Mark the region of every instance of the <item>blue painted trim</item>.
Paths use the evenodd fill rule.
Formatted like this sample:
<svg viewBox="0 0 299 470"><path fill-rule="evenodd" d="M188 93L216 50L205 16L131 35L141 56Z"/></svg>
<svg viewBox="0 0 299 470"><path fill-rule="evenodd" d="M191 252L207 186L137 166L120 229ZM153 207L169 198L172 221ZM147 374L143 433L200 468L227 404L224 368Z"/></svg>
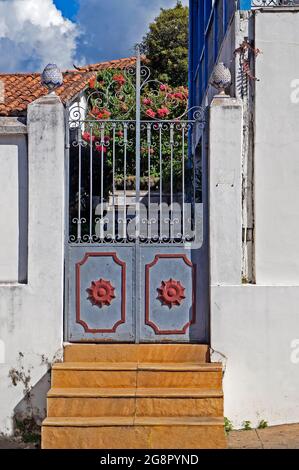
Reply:
<svg viewBox="0 0 299 470"><path fill-rule="evenodd" d="M190 0L190 25L189 29L190 33L189 44L190 49L189 54L189 67L190 107L201 105L203 97L209 81L211 69L217 58L221 42L229 27L233 15L237 8L246 9L251 7L251 0L213 0ZM210 34L213 34L213 41L210 40ZM221 24L221 33L219 26ZM221 39L218 35L221 34Z"/></svg>
<svg viewBox="0 0 299 470"><path fill-rule="evenodd" d="M251 10L251 0L239 0L238 3L238 9L241 10Z"/></svg>
<svg viewBox="0 0 299 470"><path fill-rule="evenodd" d="M189 99L189 110L192 106L194 101L194 95L193 97L195 87L194 87L193 83L194 75L194 40L194 33L193 22L195 17L194 12L194 2L190 2L189 15L189 53L188 51L189 56L188 77Z"/></svg>

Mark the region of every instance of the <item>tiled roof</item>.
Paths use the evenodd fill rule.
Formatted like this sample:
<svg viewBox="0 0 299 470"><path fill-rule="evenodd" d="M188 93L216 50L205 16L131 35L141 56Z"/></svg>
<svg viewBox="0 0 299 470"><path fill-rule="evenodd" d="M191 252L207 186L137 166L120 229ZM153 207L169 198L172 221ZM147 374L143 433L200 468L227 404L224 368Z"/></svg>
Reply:
<svg viewBox="0 0 299 470"><path fill-rule="evenodd" d="M4 85L4 103L0 103L0 116L22 116L26 115L27 106L32 102L48 93L47 89L40 84L40 74L35 73L27 74L23 73L7 74L0 74L0 80ZM63 74L64 78L64 82L62 86L55 91L59 95L63 103L65 103L72 99L86 87L90 79L96 72L104 69L115 68L121 69L135 64L136 58L126 58L107 62L99 63L86 66L67 71Z"/></svg>
<svg viewBox="0 0 299 470"><path fill-rule="evenodd" d="M105 69L121 69L135 65L136 61L136 57L130 57L128 58L120 59L107 62L104 62L93 64L78 68L81 72L86 72L99 71Z"/></svg>

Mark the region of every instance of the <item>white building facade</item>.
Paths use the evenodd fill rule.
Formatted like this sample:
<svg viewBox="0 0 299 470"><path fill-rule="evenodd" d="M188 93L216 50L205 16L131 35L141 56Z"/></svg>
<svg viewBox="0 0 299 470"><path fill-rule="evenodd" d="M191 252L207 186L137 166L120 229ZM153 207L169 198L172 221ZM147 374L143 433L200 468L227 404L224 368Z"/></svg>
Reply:
<svg viewBox="0 0 299 470"><path fill-rule="evenodd" d="M238 429L248 420L255 426L263 419L271 425L299 422L299 246L298 242L299 222L299 136L299 7L283 1L267 7L263 1L256 9L240 3L239 9L230 7L233 1L203 2L208 31L213 30L218 42L209 41L207 35L198 63L192 55L190 80L192 105L203 105L209 113L209 124L194 133L192 145L201 163L203 174L204 242L202 271L209 277L210 288L209 333L213 361L223 361L224 376L225 415ZM41 421L45 415L46 395L49 385L49 367L53 362L61 360L64 337L64 289L66 172L65 167L65 108L57 96L46 96L28 105L27 119L0 117L1 199L0 270L0 432L13 434L14 418L23 412ZM229 97L215 97L217 91L208 83L215 64L222 61L230 68L233 78ZM213 22L224 11L222 28ZM195 21L194 9L198 2L191 2L191 22ZM191 23L191 36L195 37L198 25ZM199 45L191 42L191 52ZM210 59L209 46L214 52Z"/></svg>
<svg viewBox="0 0 299 470"><path fill-rule="evenodd" d="M193 148L202 149L199 157L209 169L206 175L209 185L206 202L209 206L211 315L210 332L214 360L222 359L225 365L224 381L225 415L239 429L245 421L250 421L254 427L263 419L272 425L298 422L299 418L299 364L298 360L299 330L298 306L299 296L299 248L297 243L299 224L298 122L299 118L298 86L299 40L299 8L295 2L240 2L228 12L226 2L191 2L191 63L190 84L193 103L208 106L210 119L208 128L193 137ZM232 72L232 85L229 91L231 98L215 97L217 90L209 85L214 63L223 62ZM192 36L201 29L195 17L199 7L204 8L200 15L207 21L202 38L202 52L198 64L195 51L199 45ZM219 37L219 16L223 11L223 37ZM207 140L210 144L205 148L201 142Z"/></svg>

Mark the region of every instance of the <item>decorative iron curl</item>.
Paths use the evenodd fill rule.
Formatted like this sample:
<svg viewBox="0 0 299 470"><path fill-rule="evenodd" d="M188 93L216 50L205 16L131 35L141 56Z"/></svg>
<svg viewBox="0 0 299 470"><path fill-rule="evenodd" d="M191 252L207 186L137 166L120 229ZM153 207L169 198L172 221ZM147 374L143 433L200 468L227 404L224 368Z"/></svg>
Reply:
<svg viewBox="0 0 299 470"><path fill-rule="evenodd" d="M85 119L86 117L86 109L78 104L74 105L69 108L68 116L69 128L71 129L75 129L79 127Z"/></svg>
<svg viewBox="0 0 299 470"><path fill-rule="evenodd" d="M142 79L143 79L141 85L141 89L148 83L151 76L151 71L149 67L147 66L142 65L140 69L141 80Z"/></svg>
<svg viewBox="0 0 299 470"><path fill-rule="evenodd" d="M299 1L293 0L251 0L251 6L254 7L269 7L273 6L273 7L277 6L281 7L286 6L292 6L299 5Z"/></svg>

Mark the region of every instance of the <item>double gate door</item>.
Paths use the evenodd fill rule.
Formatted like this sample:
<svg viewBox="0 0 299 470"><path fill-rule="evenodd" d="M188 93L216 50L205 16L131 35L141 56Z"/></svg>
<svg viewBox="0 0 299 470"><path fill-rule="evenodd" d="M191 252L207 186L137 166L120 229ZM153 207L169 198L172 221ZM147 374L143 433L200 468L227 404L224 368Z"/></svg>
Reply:
<svg viewBox="0 0 299 470"><path fill-rule="evenodd" d="M204 121L201 109L188 110L186 89L172 90L166 85L151 79L148 67L143 65L138 51L135 66L126 70L109 71L93 79L88 91L81 101L70 108L68 119L68 166L69 170L66 257L66 339L71 342L193 342L204 341L207 312L200 308L201 273L197 255L202 243L202 206L200 202L200 168L191 154L188 145L194 126L202 126Z"/></svg>

